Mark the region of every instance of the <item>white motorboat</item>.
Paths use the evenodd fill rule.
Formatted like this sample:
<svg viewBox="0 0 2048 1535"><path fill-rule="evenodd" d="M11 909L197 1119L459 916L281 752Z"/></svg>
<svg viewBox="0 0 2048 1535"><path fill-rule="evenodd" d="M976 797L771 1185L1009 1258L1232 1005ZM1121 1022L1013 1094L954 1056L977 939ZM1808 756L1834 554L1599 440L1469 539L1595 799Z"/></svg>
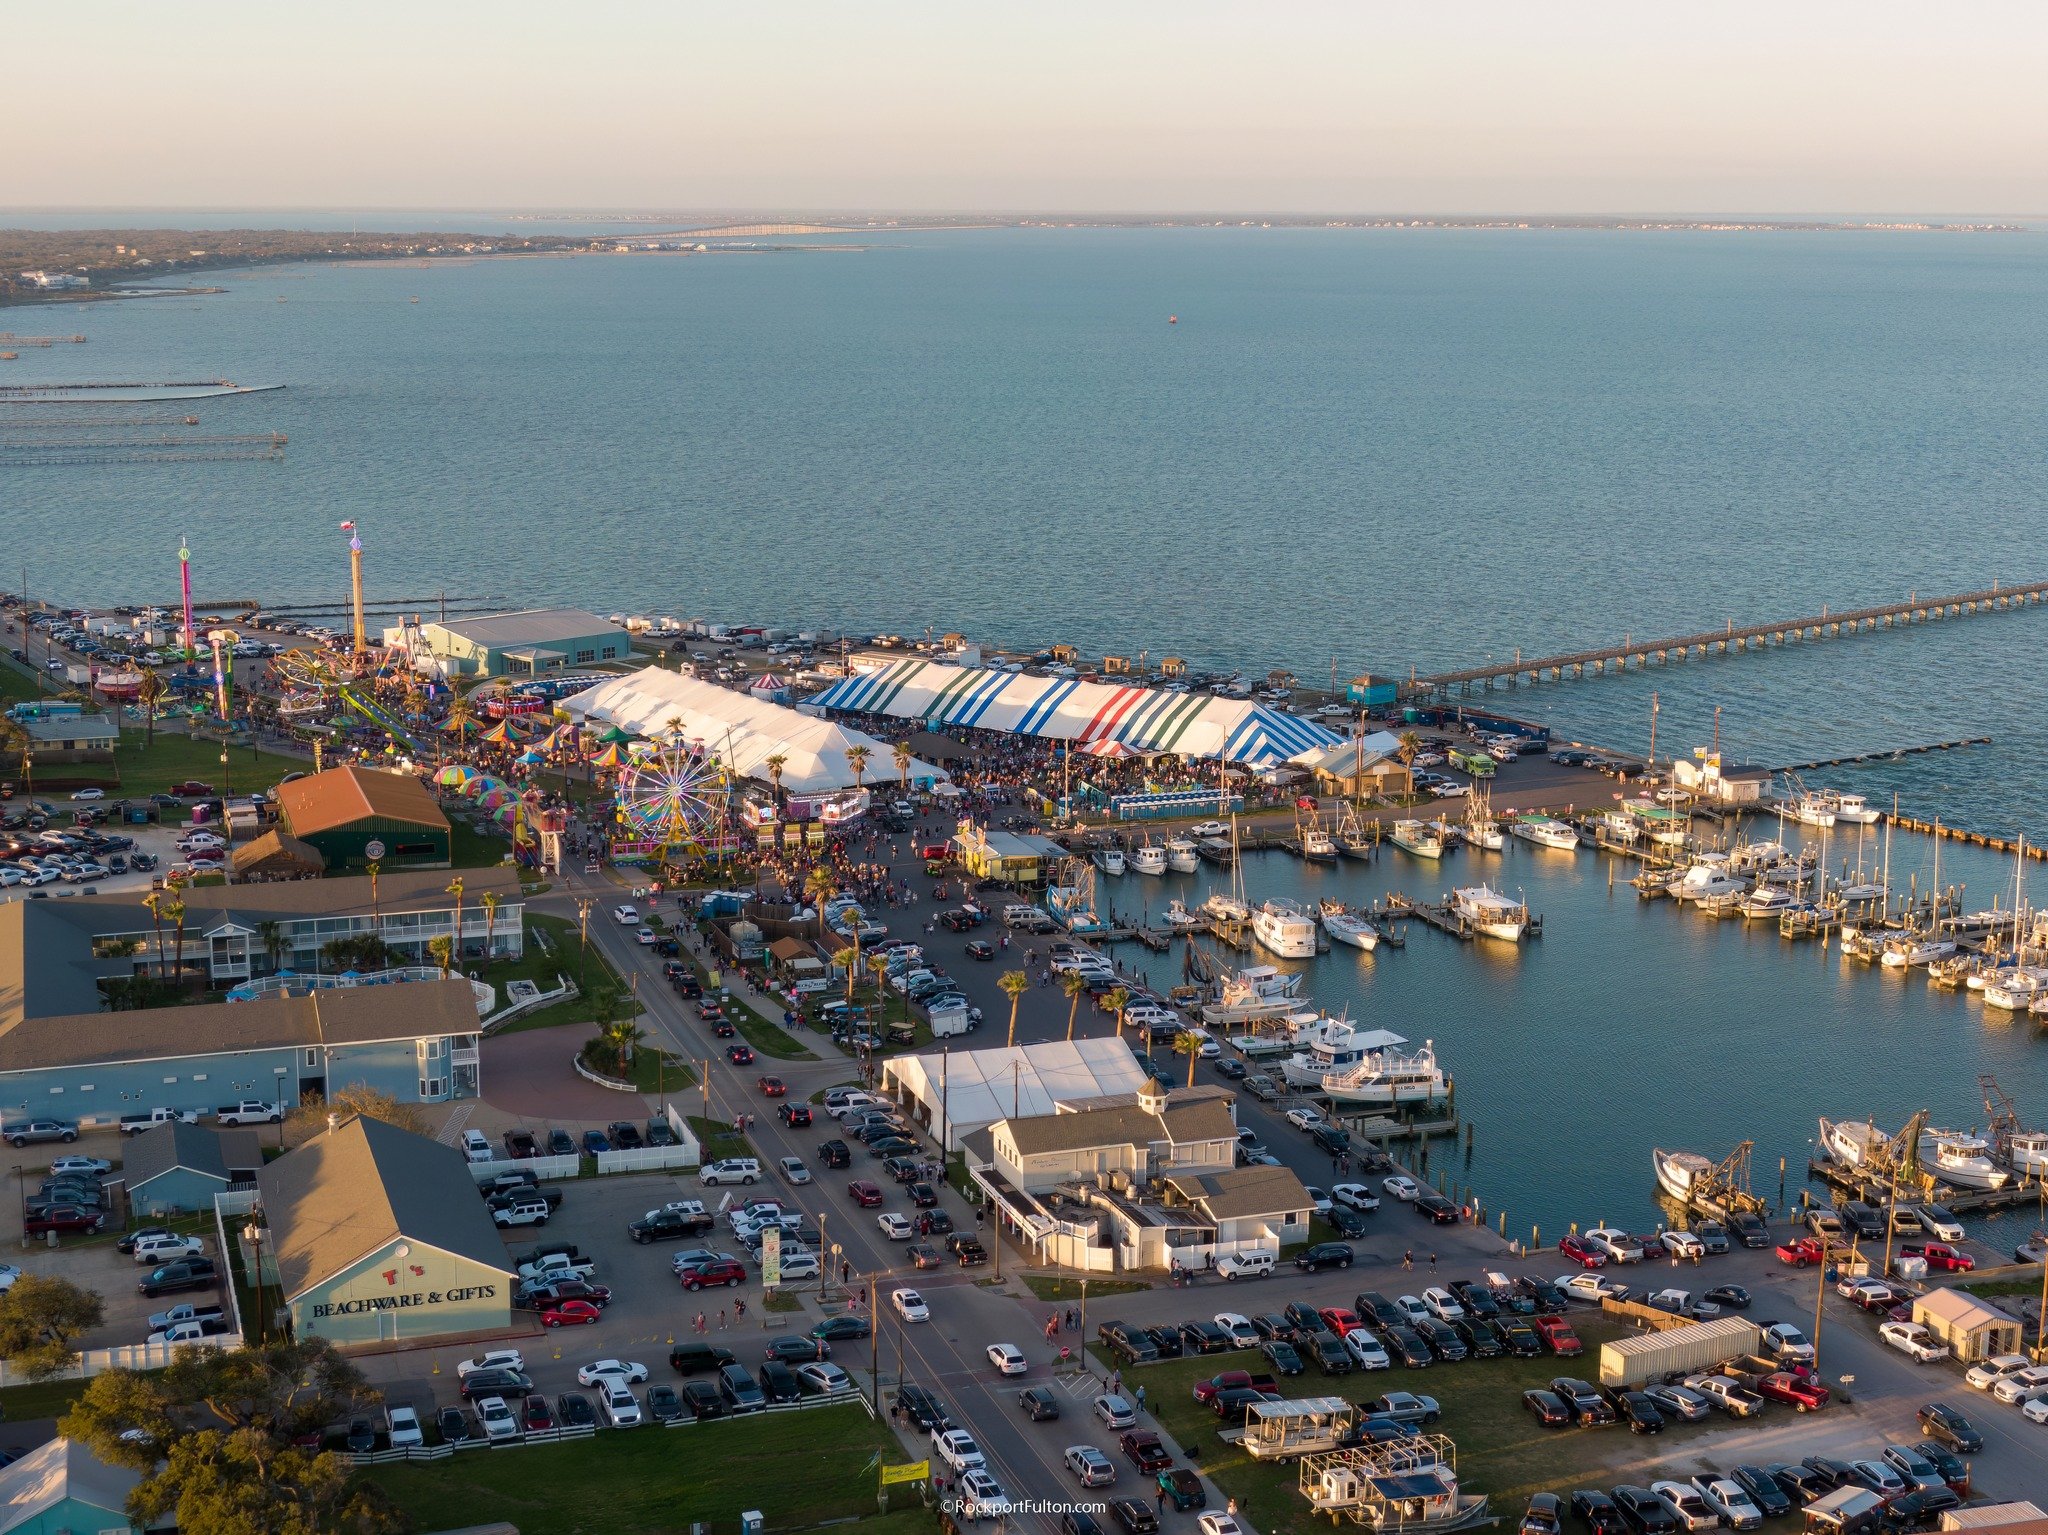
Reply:
<svg viewBox="0 0 2048 1535"><path fill-rule="evenodd" d="M1845 792L1833 792L1829 796L1836 821L1857 824L1874 824L1882 819L1882 812L1869 805L1864 795Z"/></svg>
<svg viewBox="0 0 2048 1535"><path fill-rule="evenodd" d="M1446 1077L1435 1056L1431 1040L1420 1051L1404 1054L1389 1047L1373 1050L1359 1064L1324 1073L1319 1087L1336 1104L1357 1104L1369 1107L1390 1107L1441 1101L1448 1092Z"/></svg>
<svg viewBox="0 0 2048 1535"><path fill-rule="evenodd" d="M1119 876L1124 874L1127 866L1124 852L1118 848L1108 847L1097 849L1092 856L1092 861L1097 869L1106 875Z"/></svg>
<svg viewBox="0 0 2048 1535"><path fill-rule="evenodd" d="M1748 878L1730 871L1725 862L1709 857L1691 865L1677 883L1671 887L1671 894L1679 901L1700 902L1731 895L1739 897L1750 889Z"/></svg>
<svg viewBox="0 0 2048 1535"><path fill-rule="evenodd" d="M1489 816L1475 816L1462 823L1459 829L1462 837L1469 845L1487 851L1502 851L1505 847L1505 837L1497 820Z"/></svg>
<svg viewBox="0 0 2048 1535"><path fill-rule="evenodd" d="M1202 919L1189 911L1182 899L1175 897L1170 902L1161 919L1162 924L1171 931L1186 932L1202 927Z"/></svg>
<svg viewBox="0 0 2048 1535"><path fill-rule="evenodd" d="M1174 873L1193 873L1198 870L1200 862L1196 844L1192 839L1185 837L1172 837L1165 841L1163 848L1167 869Z"/></svg>
<svg viewBox="0 0 2048 1535"><path fill-rule="evenodd" d="M1260 945L1280 957L1289 959L1312 958L1316 952L1316 921L1306 910L1291 900L1273 898L1262 902L1251 918L1253 935Z"/></svg>
<svg viewBox="0 0 2048 1535"><path fill-rule="evenodd" d="M1765 884L1741 897L1737 905L1745 920L1756 920L1773 918L1801 904L1796 894L1783 886Z"/></svg>
<svg viewBox="0 0 2048 1535"><path fill-rule="evenodd" d="M1448 849L1448 839L1444 834L1442 823L1408 819L1393 822L1390 835L1393 842L1415 856L1432 859L1440 859Z"/></svg>
<svg viewBox="0 0 2048 1535"><path fill-rule="evenodd" d="M1623 847L1632 846L1643 835L1641 825L1635 818L1620 810L1608 810L1593 817L1593 827L1601 838Z"/></svg>
<svg viewBox="0 0 2048 1535"><path fill-rule="evenodd" d="M1301 1011L1305 1003L1295 995L1304 977L1298 974L1286 974L1271 966L1262 965L1242 968L1219 984L1215 1000L1201 1007L1202 1022L1212 1027L1271 1022Z"/></svg>
<svg viewBox="0 0 2048 1535"><path fill-rule="evenodd" d="M2007 1138L2006 1157L2013 1169L2023 1177L2048 1178L2048 1132L2036 1131L2016 1131Z"/></svg>
<svg viewBox="0 0 2048 1535"><path fill-rule="evenodd" d="M1686 1151L1668 1152L1653 1147L1653 1165L1659 1185L1671 1197L1682 1202L1688 1200L1696 1183L1715 1166L1705 1155Z"/></svg>
<svg viewBox="0 0 2048 1535"><path fill-rule="evenodd" d="M1879 962L1886 968L1907 968L1925 965L1957 953L1957 944L1953 939L1931 934L1903 934L1885 940Z"/></svg>
<svg viewBox="0 0 2048 1535"><path fill-rule="evenodd" d="M1578 832L1567 823L1554 817L1539 814L1518 816L1509 822L1509 831L1517 838L1541 846L1563 850L1574 850L1581 844Z"/></svg>
<svg viewBox="0 0 2048 1535"><path fill-rule="evenodd" d="M1150 876L1163 876L1167 870L1167 860L1165 851L1161 846L1147 841L1132 849L1129 854L1128 865L1132 872Z"/></svg>
<svg viewBox="0 0 2048 1535"><path fill-rule="evenodd" d="M1368 951L1375 950L1380 941L1379 929L1370 921L1340 908L1333 910L1326 904L1321 915L1322 927L1333 941Z"/></svg>
<svg viewBox="0 0 2048 1535"><path fill-rule="evenodd" d="M1872 1149L1886 1144L1891 1137L1868 1121L1832 1121L1822 1117L1818 1122L1821 1146L1835 1161L1849 1168L1859 1167Z"/></svg>
<svg viewBox="0 0 2048 1535"><path fill-rule="evenodd" d="M2011 1174L1993 1163L1989 1143L1975 1134L1930 1129L1922 1133L1919 1143L1919 1160L1924 1169L1942 1181L1958 1188L1997 1190L2010 1182Z"/></svg>
<svg viewBox="0 0 2048 1535"><path fill-rule="evenodd" d="M2005 1011L2027 1011L2035 997L2048 987L2048 977L2037 969L2015 967L2004 972L2001 978L1982 988L1981 993L1986 1006Z"/></svg>
<svg viewBox="0 0 2048 1535"><path fill-rule="evenodd" d="M1285 1082L1293 1088L1320 1090L1326 1077L1350 1070L1364 1062L1370 1054L1407 1042L1404 1037L1386 1031L1363 1029L1344 1019L1315 1016L1295 1029L1296 1049L1280 1067Z"/></svg>
<svg viewBox="0 0 2048 1535"><path fill-rule="evenodd" d="M1453 890L1453 906L1458 915L1478 933L1510 942L1520 942L1530 926L1530 914L1526 903L1506 896L1483 884L1475 887L1463 887Z"/></svg>

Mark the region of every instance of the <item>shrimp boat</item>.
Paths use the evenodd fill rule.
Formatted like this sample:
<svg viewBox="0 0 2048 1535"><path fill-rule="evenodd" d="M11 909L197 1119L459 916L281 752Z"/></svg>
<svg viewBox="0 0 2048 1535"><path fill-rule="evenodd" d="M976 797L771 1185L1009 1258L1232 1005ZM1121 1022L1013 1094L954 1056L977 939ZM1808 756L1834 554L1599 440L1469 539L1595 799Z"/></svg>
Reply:
<svg viewBox="0 0 2048 1535"><path fill-rule="evenodd" d="M1391 832L1391 840L1408 852L1421 858L1440 859L1448 851L1450 844L1447 828L1444 823L1406 819L1394 821Z"/></svg>
<svg viewBox="0 0 2048 1535"><path fill-rule="evenodd" d="M1714 1163L1704 1155L1686 1151L1668 1152L1653 1147L1652 1155L1654 1171L1659 1185L1670 1197L1683 1203L1689 1200L1697 1183L1713 1171Z"/></svg>
<svg viewBox="0 0 2048 1535"><path fill-rule="evenodd" d="M1919 1138L1919 1160L1922 1168L1955 1188L1999 1190L2010 1181L2011 1173L1994 1165L1989 1143L1981 1137L1965 1132L1926 1130Z"/></svg>
<svg viewBox="0 0 2048 1535"><path fill-rule="evenodd" d="M1832 827L1837 821L1837 811L1829 796L1820 792L1803 792L1790 801L1787 808L1792 818L1802 824L1822 828Z"/></svg>
<svg viewBox="0 0 2048 1535"><path fill-rule="evenodd" d="M1882 812L1868 805L1866 797L1858 794L1828 790L1823 797L1829 803L1838 822L1848 822L1852 824L1873 824L1882 819Z"/></svg>
<svg viewBox="0 0 2048 1535"><path fill-rule="evenodd" d="M1163 849L1167 869L1174 873L1195 873L1199 867L1199 857L1195 841L1187 837L1177 836L1166 839Z"/></svg>
<svg viewBox="0 0 2048 1535"><path fill-rule="evenodd" d="M1551 816L1538 814L1527 814L1513 818L1508 825L1510 833L1520 839L1541 846L1563 850L1575 850L1580 844L1579 833L1567 823Z"/></svg>
<svg viewBox="0 0 2048 1535"><path fill-rule="evenodd" d="M1404 1042L1399 1036L1377 1031L1388 1044L1368 1049L1365 1058L1355 1065L1325 1072L1318 1085L1334 1104L1384 1108L1437 1102L1447 1097L1447 1081L1428 1040L1421 1050L1404 1054L1393 1047Z"/></svg>
<svg viewBox="0 0 2048 1535"><path fill-rule="evenodd" d="M1163 876L1167 870L1167 857L1162 847L1147 840L1131 850L1129 854L1128 863L1131 872L1151 876Z"/></svg>
<svg viewBox="0 0 2048 1535"><path fill-rule="evenodd" d="M1510 942L1520 942L1530 927L1530 915L1526 902L1511 899L1483 884L1476 887L1461 887L1453 892L1453 906L1459 917L1478 933Z"/></svg>
<svg viewBox="0 0 2048 1535"><path fill-rule="evenodd" d="M1333 941L1368 951L1375 950L1381 940L1378 927L1368 919L1352 913L1340 901L1326 900L1321 904L1320 917L1324 930Z"/></svg>
<svg viewBox="0 0 2048 1535"><path fill-rule="evenodd" d="M1296 902L1280 898L1263 901L1252 916L1252 933L1259 944L1281 958L1313 958L1316 952L1316 920Z"/></svg>
<svg viewBox="0 0 2048 1535"><path fill-rule="evenodd" d="M1339 852L1345 857L1369 860L1375 849L1378 837L1370 834L1353 806L1346 804L1335 837Z"/></svg>
<svg viewBox="0 0 2048 1535"><path fill-rule="evenodd" d="M1093 865L1103 873L1112 876L1122 876L1126 871L1127 865L1124 851L1113 847L1107 847L1096 849L1092 855Z"/></svg>
<svg viewBox="0 0 2048 1535"><path fill-rule="evenodd" d="M2025 1178L2029 1176L2039 1179L2048 1176L2048 1132L2036 1131L2015 1131L2006 1140L2006 1159L2015 1171Z"/></svg>
<svg viewBox="0 0 2048 1535"><path fill-rule="evenodd" d="M1821 1146L1833 1160L1848 1168L1857 1168L1876 1149L1886 1145L1891 1138L1868 1121L1832 1121L1824 1117L1817 1120Z"/></svg>
<svg viewBox="0 0 2048 1535"><path fill-rule="evenodd" d="M1320 825L1310 822L1301 825L1299 839L1302 857L1312 862L1335 862L1340 855L1338 844L1332 835Z"/></svg>
<svg viewBox="0 0 2048 1535"><path fill-rule="evenodd" d="M1473 847L1488 851L1502 851L1505 847L1505 838L1499 822L1490 811L1490 796L1478 795L1469 800L1467 816L1459 829L1463 840Z"/></svg>

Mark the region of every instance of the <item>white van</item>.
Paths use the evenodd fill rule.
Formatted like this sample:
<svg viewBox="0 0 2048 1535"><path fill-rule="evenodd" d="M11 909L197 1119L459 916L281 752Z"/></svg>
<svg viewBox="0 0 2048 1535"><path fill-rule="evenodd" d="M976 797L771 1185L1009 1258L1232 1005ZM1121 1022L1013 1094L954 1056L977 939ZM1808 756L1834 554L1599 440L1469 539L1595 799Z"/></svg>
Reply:
<svg viewBox="0 0 2048 1535"><path fill-rule="evenodd" d="M1257 1251L1224 1255L1216 1260L1215 1269L1227 1280L1269 1277L1276 1269L1276 1256L1270 1252Z"/></svg>

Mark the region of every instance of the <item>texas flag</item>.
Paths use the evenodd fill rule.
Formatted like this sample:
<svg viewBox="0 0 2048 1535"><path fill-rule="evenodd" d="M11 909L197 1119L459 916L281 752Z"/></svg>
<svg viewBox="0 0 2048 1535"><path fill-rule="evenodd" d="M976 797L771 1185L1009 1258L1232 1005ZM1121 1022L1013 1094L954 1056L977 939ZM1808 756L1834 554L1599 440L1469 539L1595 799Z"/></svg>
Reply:
<svg viewBox="0 0 2048 1535"><path fill-rule="evenodd" d="M354 531L356 524L352 521L344 521L339 524L341 530L348 531Z"/></svg>

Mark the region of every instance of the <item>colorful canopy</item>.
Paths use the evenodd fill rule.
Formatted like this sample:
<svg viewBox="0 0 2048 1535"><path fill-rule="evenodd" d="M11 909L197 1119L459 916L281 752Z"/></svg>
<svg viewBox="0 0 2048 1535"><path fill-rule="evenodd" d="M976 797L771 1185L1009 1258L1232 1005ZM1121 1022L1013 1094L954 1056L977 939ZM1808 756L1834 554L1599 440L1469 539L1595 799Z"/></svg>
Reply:
<svg viewBox="0 0 2048 1535"><path fill-rule="evenodd" d="M1309 720L1251 702L1132 686L1106 685L909 658L842 680L811 701L828 710L852 711L923 720L930 726L966 726L1073 742L1084 748L1106 738L1135 749L1258 764L1322 753L1342 738Z"/></svg>
<svg viewBox="0 0 2048 1535"><path fill-rule="evenodd" d="M614 724L599 734L597 738L600 743L615 745L628 742L634 739L633 733Z"/></svg>
<svg viewBox="0 0 2048 1535"><path fill-rule="evenodd" d="M440 769L436 775L436 783L445 786L460 786L477 775L477 770L467 765L451 764Z"/></svg>
<svg viewBox="0 0 2048 1535"><path fill-rule="evenodd" d="M1136 757L1142 754L1138 750L1110 737L1103 737L1083 748L1084 754L1097 758L1120 759Z"/></svg>
<svg viewBox="0 0 2048 1535"><path fill-rule="evenodd" d="M441 728L446 733L463 734L483 728L472 717L462 719L451 719L444 723Z"/></svg>
<svg viewBox="0 0 2048 1535"><path fill-rule="evenodd" d="M530 749L519 754L516 760L521 763L531 765L545 762L545 756L539 751Z"/></svg>
<svg viewBox="0 0 2048 1535"><path fill-rule="evenodd" d="M629 760L627 755L614 743L590 757L589 761L595 766L613 768L620 766Z"/></svg>

